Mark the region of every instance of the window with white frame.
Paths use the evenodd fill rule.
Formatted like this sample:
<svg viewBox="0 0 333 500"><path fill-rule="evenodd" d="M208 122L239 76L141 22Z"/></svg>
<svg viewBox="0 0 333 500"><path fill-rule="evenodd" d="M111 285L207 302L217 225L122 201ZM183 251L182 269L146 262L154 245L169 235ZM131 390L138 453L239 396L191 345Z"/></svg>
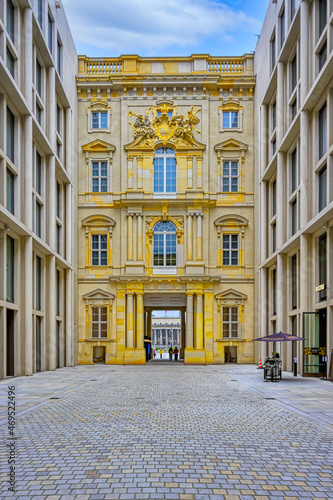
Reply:
<svg viewBox="0 0 333 500"><path fill-rule="evenodd" d="M92 262L92 266L107 266L107 234L92 234L91 237Z"/></svg>
<svg viewBox="0 0 333 500"><path fill-rule="evenodd" d="M103 192L107 192L108 188L108 181L107 183L108 172L107 161L92 161L92 192L97 192L101 193Z"/></svg>
<svg viewBox="0 0 333 500"><path fill-rule="evenodd" d="M176 235L176 228L174 224L170 222L164 222L160 221L154 226L153 245L153 263L154 267L176 267L176 244L177 240Z"/></svg>
<svg viewBox="0 0 333 500"><path fill-rule="evenodd" d="M175 153L173 149L169 148L158 148L155 153L154 164L153 177L154 193L156 194L161 193L176 193L176 164Z"/></svg>
<svg viewBox="0 0 333 500"><path fill-rule="evenodd" d="M91 307L92 314L91 327L91 338L107 338L107 327L108 323L107 314L107 307Z"/></svg>
<svg viewBox="0 0 333 500"><path fill-rule="evenodd" d="M238 319L239 307L223 307L223 322L222 326L223 330L223 338L238 338L238 323L239 323Z"/></svg>
<svg viewBox="0 0 333 500"><path fill-rule="evenodd" d="M223 266L238 266L239 262L239 239L238 234L223 234Z"/></svg>
<svg viewBox="0 0 333 500"><path fill-rule="evenodd" d="M223 192L238 192L239 188L239 181L238 183L239 175L239 161L223 161Z"/></svg>
<svg viewBox="0 0 333 500"><path fill-rule="evenodd" d="M237 111L223 111L223 128L239 128L239 112Z"/></svg>
<svg viewBox="0 0 333 500"><path fill-rule="evenodd" d="M92 112L91 115L91 128L95 130L98 129L107 129L108 127L108 113L105 111L100 111L96 112Z"/></svg>

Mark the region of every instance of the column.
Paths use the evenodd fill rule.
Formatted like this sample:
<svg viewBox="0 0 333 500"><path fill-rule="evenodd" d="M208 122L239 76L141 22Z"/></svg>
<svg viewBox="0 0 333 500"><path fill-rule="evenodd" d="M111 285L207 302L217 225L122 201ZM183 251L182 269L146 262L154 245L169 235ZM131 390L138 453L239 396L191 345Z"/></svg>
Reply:
<svg viewBox="0 0 333 500"><path fill-rule="evenodd" d="M129 156L127 162L128 160L128 189L133 189L133 157Z"/></svg>
<svg viewBox="0 0 333 500"><path fill-rule="evenodd" d="M204 294L201 293L197 294L196 303L196 340L195 347L199 349L203 349L203 295Z"/></svg>
<svg viewBox="0 0 333 500"><path fill-rule="evenodd" d="M74 333L73 328L74 328L72 316L72 269L66 269L66 315L65 346L65 351L66 355L65 366L74 366L74 358L72 346L74 338Z"/></svg>
<svg viewBox="0 0 333 500"><path fill-rule="evenodd" d="M303 313L310 311L309 304L309 280L311 283L311 277L313 272L312 267L311 256L309 250L309 235L303 233L300 237L300 243L299 284L299 291L300 317L298 335L303 336ZM303 342L297 342L297 347L298 369L300 373L303 373Z"/></svg>
<svg viewBox="0 0 333 500"><path fill-rule="evenodd" d="M276 326L277 332L283 331L284 327L284 299L285 295L284 290L284 261L285 259L284 254L278 254L277 259L277 293L276 297L277 303L276 305L277 309L277 319Z"/></svg>
<svg viewBox="0 0 333 500"><path fill-rule="evenodd" d="M32 21L32 11L30 7L26 7L24 11L24 38L26 42L24 46L24 56L25 62L24 69L24 93L27 104L30 111L32 111L33 105L32 98L33 66L33 49L32 44L33 44Z"/></svg>
<svg viewBox="0 0 333 500"><path fill-rule="evenodd" d="M126 348L134 348L134 320L133 316L134 306L133 308L134 300L134 293L128 293L127 296L127 344Z"/></svg>
<svg viewBox="0 0 333 500"><path fill-rule="evenodd" d="M187 260L189 261L193 259L192 243L193 241L193 217L192 215L188 215L188 221L187 240Z"/></svg>
<svg viewBox="0 0 333 500"><path fill-rule="evenodd" d="M25 264L24 271L25 269L24 284L25 306L25 371L25 375L33 375L33 327L32 314L33 300L31 283L33 283L32 262L33 246L31 237L26 237L24 251Z"/></svg>
<svg viewBox="0 0 333 500"><path fill-rule="evenodd" d="M183 359L184 358L185 340L185 311L183 308L181 311L181 329L180 348L180 354L179 358Z"/></svg>
<svg viewBox="0 0 333 500"><path fill-rule="evenodd" d="M137 162L138 180L138 189L142 189L143 187L143 161L142 156L141 158L137 158Z"/></svg>
<svg viewBox="0 0 333 500"><path fill-rule="evenodd" d="M48 138L52 148L54 152L56 148L56 104L55 81L55 68L51 65L48 70L48 89L47 87L49 101L48 116ZM66 129L67 127L67 120L66 122Z"/></svg>
<svg viewBox="0 0 333 500"><path fill-rule="evenodd" d="M202 220L203 214L201 213L199 214L197 214L197 261L202 261L202 242Z"/></svg>
<svg viewBox="0 0 333 500"><path fill-rule="evenodd" d="M133 260L133 216L131 215L127 215L128 230L127 239L127 256L128 260Z"/></svg>
<svg viewBox="0 0 333 500"><path fill-rule="evenodd" d="M137 219L136 215L137 214L133 215L133 259L136 263L137 260L138 246L138 240L137 223Z"/></svg>
<svg viewBox="0 0 333 500"><path fill-rule="evenodd" d="M143 297L143 293L137 293L137 348L140 349L144 349L144 316Z"/></svg>
<svg viewBox="0 0 333 500"><path fill-rule="evenodd" d="M137 259L140 260L138 261L143 260L143 236L142 232L143 226L143 217L140 213L137 218L137 236L138 240L137 247L138 245L137 254Z"/></svg>
<svg viewBox="0 0 333 500"><path fill-rule="evenodd" d="M186 348L193 348L193 294L189 293L187 293L186 315Z"/></svg>
<svg viewBox="0 0 333 500"><path fill-rule="evenodd" d="M260 308L258 314L260 315L259 320L260 329L258 337L262 337L266 336L268 332L267 325L268 302L267 301L267 281L268 277L267 268L260 268ZM263 362L266 355L266 342L258 342L260 351L259 357Z"/></svg>
<svg viewBox="0 0 333 500"><path fill-rule="evenodd" d="M48 304L48 330L46 342L47 348L47 364L49 370L56 370L56 305L55 300L53 300L56 295L56 259L54 255L51 255L48 260L48 269L47 292L46 296Z"/></svg>
<svg viewBox="0 0 333 500"><path fill-rule="evenodd" d="M284 212L284 153L278 152L283 138L284 130L283 126L284 124L284 116L283 112L284 106L284 94L283 90L284 86L284 63L280 62L279 61L277 69L277 97L276 101L277 115L277 124L276 137L278 154L277 155L277 174L276 187L277 211L276 234L277 250L283 245L284 239L284 222L285 221Z"/></svg>
<svg viewBox="0 0 333 500"><path fill-rule="evenodd" d="M300 116L300 151L299 155L300 189L300 228L304 227L307 223L309 219L309 204L308 193L309 189L308 156L308 145L309 123L308 113L306 110L302 110ZM309 37L308 33L309 19L309 9L308 2L303 0L300 7L300 55L299 59L300 63L300 108L303 106L308 92L309 82Z"/></svg>

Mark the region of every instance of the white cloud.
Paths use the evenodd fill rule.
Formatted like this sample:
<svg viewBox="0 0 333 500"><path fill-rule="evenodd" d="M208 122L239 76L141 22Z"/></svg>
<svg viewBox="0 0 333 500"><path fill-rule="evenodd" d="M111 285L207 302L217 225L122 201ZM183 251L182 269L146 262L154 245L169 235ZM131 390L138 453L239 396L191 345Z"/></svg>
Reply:
<svg viewBox="0 0 333 500"><path fill-rule="evenodd" d="M260 21L235 8L231 8L226 2L237 7L238 1L226 1L222 3L216 0L95 0L63 0L76 45L94 48L99 48L101 52L116 55L127 53L142 53L154 55L162 52L169 53L172 48L179 47L189 53L196 50L202 52L201 48L207 39L214 38L219 41L223 40L229 43L234 39L244 33L252 33L257 32L261 25Z"/></svg>

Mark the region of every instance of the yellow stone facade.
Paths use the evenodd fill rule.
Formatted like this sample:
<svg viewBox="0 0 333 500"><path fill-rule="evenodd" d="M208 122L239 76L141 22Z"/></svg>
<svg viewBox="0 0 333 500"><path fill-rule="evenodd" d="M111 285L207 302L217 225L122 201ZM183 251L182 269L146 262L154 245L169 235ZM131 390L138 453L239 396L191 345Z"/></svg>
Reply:
<svg viewBox="0 0 333 500"><path fill-rule="evenodd" d="M78 234L79 256L78 283L79 309L78 342L78 363L89 364L102 360L109 364L144 364L146 360L146 347L151 337L151 315L153 310L181 310L181 354L186 364L224 363L227 359L247 364L253 362L253 295L254 291L253 244L253 103L254 76L252 55L235 58L213 58L207 55L194 55L187 58L141 58L137 56L103 59L79 58L79 75L77 79L79 102L79 145ZM231 165L238 169L232 181ZM231 182L237 183L237 189L231 189ZM231 245L237 246L233 255Z"/></svg>

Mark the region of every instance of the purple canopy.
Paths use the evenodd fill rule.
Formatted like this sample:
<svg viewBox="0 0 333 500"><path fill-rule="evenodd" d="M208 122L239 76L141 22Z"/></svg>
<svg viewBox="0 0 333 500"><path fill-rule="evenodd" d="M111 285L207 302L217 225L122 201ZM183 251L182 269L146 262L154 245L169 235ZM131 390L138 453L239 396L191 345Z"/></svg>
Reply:
<svg viewBox="0 0 333 500"><path fill-rule="evenodd" d="M291 335L287 333L279 332L280 333L276 333L260 338L254 339L254 341L278 342L291 341L307 340L305 338L292 335Z"/></svg>

